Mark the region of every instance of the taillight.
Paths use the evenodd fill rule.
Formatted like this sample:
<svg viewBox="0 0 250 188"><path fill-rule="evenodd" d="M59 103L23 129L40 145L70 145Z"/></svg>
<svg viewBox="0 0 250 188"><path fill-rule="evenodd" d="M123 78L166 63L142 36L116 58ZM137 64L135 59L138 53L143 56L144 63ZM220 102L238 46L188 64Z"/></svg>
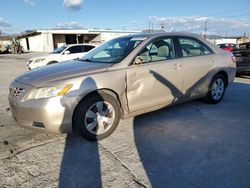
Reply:
<svg viewBox="0 0 250 188"><path fill-rule="evenodd" d="M236 63L236 57L235 56L231 56L232 61L235 63Z"/></svg>

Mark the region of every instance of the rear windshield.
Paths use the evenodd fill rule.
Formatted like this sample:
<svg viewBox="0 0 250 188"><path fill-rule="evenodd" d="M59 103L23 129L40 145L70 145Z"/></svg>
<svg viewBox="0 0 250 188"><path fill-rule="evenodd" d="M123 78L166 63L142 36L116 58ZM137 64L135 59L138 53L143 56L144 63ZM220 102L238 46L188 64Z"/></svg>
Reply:
<svg viewBox="0 0 250 188"><path fill-rule="evenodd" d="M217 46L220 48L229 48L230 47L235 48L237 46L234 44L218 44Z"/></svg>
<svg viewBox="0 0 250 188"><path fill-rule="evenodd" d="M250 49L250 43L246 43L248 44L245 43L244 44L240 44L239 47L241 49Z"/></svg>

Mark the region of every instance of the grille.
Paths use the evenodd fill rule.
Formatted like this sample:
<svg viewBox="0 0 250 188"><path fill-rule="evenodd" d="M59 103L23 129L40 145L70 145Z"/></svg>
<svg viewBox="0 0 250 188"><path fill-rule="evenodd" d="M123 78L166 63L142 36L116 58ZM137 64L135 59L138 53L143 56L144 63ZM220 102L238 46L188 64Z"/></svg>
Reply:
<svg viewBox="0 0 250 188"><path fill-rule="evenodd" d="M17 101L20 96L25 92L25 89L24 88L14 87L10 86L9 89L9 99L12 101Z"/></svg>

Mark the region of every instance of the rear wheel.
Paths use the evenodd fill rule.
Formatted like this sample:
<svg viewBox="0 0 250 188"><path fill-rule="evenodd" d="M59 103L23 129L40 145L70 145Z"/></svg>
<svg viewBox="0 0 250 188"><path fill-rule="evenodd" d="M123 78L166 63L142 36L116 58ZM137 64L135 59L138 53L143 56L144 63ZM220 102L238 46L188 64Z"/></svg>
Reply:
<svg viewBox="0 0 250 188"><path fill-rule="evenodd" d="M209 86L209 89L206 98L206 100L208 103L215 104L219 103L222 99L224 95L226 88L226 84L225 77L223 75L219 74L217 74L212 80Z"/></svg>
<svg viewBox="0 0 250 188"><path fill-rule="evenodd" d="M86 139L91 140L99 140L107 137L114 132L119 122L120 118L120 109L118 101L113 97L105 93L98 93L84 99L84 100L79 103L75 111L73 119L73 124L76 132L81 136Z"/></svg>

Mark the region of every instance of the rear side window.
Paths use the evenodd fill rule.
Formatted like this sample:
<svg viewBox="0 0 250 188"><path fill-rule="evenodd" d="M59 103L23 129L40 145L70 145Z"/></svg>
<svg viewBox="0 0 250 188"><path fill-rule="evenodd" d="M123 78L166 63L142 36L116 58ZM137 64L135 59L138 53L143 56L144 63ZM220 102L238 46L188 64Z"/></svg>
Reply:
<svg viewBox="0 0 250 188"><path fill-rule="evenodd" d="M212 54L212 52L206 45L199 41L195 39L191 38L180 37L179 40L181 47L181 49L183 57L189 57L205 55Z"/></svg>
<svg viewBox="0 0 250 188"><path fill-rule="evenodd" d="M95 47L93 46L85 45L80 47L82 47L82 52L87 52L93 49Z"/></svg>
<svg viewBox="0 0 250 188"><path fill-rule="evenodd" d="M69 48L66 50L70 51L71 55L73 53L82 53L83 52L81 46L73 46Z"/></svg>

